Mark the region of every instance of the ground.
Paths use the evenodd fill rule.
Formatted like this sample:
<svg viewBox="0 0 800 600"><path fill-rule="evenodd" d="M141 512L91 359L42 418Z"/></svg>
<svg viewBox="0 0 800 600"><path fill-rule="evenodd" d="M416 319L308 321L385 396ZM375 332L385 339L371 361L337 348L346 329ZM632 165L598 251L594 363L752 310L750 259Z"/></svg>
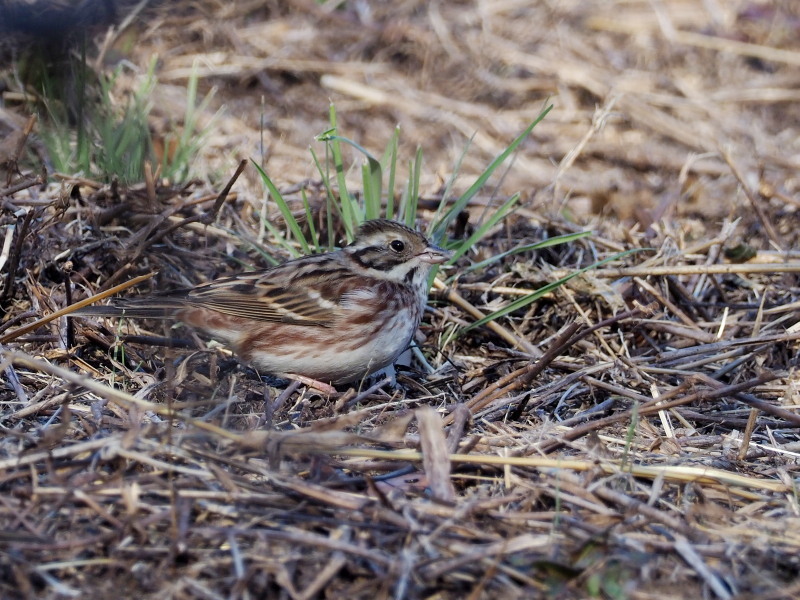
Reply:
<svg viewBox="0 0 800 600"><path fill-rule="evenodd" d="M559 2L201 2L118 4L115 19L134 16L119 34L91 28L89 54L103 69L122 65L118 94L134 88L157 55L152 126L160 135L182 128L189 77L197 73L201 97L214 92L200 120L206 133L189 182L151 180L125 185L67 172L35 186L38 168L14 164L15 144L0 145L3 249L0 255L3 380L0 390L0 588L2 597L337 598L793 598L800 595L800 507L797 490L800 415L797 389L798 209L800 205L800 11L794 2L625 1ZM100 290L156 272L125 295L193 284L289 256L260 219L285 226L252 165L247 166L216 213L211 207L243 158L259 163L293 202L306 192L318 218L326 205L309 147L321 154L333 102L341 134L380 156L398 125L403 183L418 146L423 152L418 225L425 228L442 198L451 203L551 103L553 107L447 233L452 243L469 235L495 206L519 192L521 205L455 265L440 272L418 340L421 350L391 389L343 388L334 395L258 378L221 347L157 323L61 318L25 331L21 327ZM13 51L4 62L0 133L16 143L28 118ZM609 261L488 325L466 329L481 317L606 257ZM591 234L562 245L510 255L482 269L476 263L527 244L582 230ZM350 190L359 190L362 154L348 148ZM39 148L36 128L26 143ZM156 344L168 335L176 348Z"/></svg>

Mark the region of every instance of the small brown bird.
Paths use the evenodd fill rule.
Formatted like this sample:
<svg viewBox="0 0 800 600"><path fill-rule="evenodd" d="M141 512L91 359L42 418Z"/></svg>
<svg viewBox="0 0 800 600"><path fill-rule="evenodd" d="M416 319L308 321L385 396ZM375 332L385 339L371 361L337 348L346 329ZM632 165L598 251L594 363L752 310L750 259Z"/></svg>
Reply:
<svg viewBox="0 0 800 600"><path fill-rule="evenodd" d="M134 318L174 318L230 346L239 357L266 373L288 377L299 375L334 384L351 382L391 365L408 346L420 322L428 297L428 278L433 266L445 262L452 254L432 244L421 234L399 223L388 220L372 220L362 224L350 245L329 253L301 257L272 268L219 279L193 288L138 299L119 299L107 306L90 306L71 314Z"/></svg>

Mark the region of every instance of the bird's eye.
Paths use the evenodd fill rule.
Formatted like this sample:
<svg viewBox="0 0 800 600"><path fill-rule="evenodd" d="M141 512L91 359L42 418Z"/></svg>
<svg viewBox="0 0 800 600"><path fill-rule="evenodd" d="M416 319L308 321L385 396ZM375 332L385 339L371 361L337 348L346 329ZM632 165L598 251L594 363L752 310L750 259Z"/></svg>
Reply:
<svg viewBox="0 0 800 600"><path fill-rule="evenodd" d="M405 249L405 245L403 241L399 240L393 240L389 245L392 250L397 253L401 252Z"/></svg>

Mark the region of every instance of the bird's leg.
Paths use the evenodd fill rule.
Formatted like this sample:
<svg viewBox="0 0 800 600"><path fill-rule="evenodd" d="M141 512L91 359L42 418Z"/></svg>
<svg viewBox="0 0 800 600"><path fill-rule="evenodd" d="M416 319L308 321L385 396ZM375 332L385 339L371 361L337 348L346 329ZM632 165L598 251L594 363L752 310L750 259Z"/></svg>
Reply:
<svg viewBox="0 0 800 600"><path fill-rule="evenodd" d="M380 381L382 385L389 385L389 387L393 389L397 388L396 370L394 364L391 364L373 373L364 379L372 382L376 382Z"/></svg>

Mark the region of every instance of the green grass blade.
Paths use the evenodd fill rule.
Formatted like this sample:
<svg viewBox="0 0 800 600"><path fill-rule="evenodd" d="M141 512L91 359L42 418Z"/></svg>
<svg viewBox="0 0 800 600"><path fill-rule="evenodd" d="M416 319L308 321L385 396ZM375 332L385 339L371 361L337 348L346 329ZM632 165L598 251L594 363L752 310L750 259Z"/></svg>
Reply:
<svg viewBox="0 0 800 600"><path fill-rule="evenodd" d="M545 108L531 124L502 152L492 162L461 197L455 203L435 226L431 234L433 240L436 244L443 238L449 225L479 191L495 171L519 146L530 134L535 127L540 123L553 107L552 103Z"/></svg>
<svg viewBox="0 0 800 600"><path fill-rule="evenodd" d="M326 171L323 167L315 151L311 147L310 151L314 162L322 181L326 194L326 208L327 222L328 240L327 244L328 250L332 250L335 245L333 226L333 214L335 212L341 216L341 209L334 196L329 177Z"/></svg>
<svg viewBox="0 0 800 600"><path fill-rule="evenodd" d="M193 157L197 155L208 136L209 132L218 119L221 109L212 116L205 128L200 129L199 118L209 107L217 89L213 87L198 104L199 62L194 60L191 73L187 81L186 102L182 128L177 135L173 134L167 136L165 140L165 148L169 148L173 140L177 142L173 153L165 152L162 158L162 172L166 178L182 180L188 177L191 171Z"/></svg>
<svg viewBox="0 0 800 600"><path fill-rule="evenodd" d="M362 166L362 176L365 214L366 219L375 219L380 216L381 202L382 173L379 163L373 159L368 159Z"/></svg>
<svg viewBox="0 0 800 600"><path fill-rule="evenodd" d="M286 238L284 234L277 229L266 217L266 215L261 215L261 221L263 225L268 231L270 236L294 258L301 256L296 247Z"/></svg>
<svg viewBox="0 0 800 600"><path fill-rule="evenodd" d="M512 196L497 209L486 221L481 224L469 238L460 244L447 264L453 264L471 248L476 242L484 237L490 229L511 212L521 196L517 193Z"/></svg>
<svg viewBox="0 0 800 600"><path fill-rule="evenodd" d="M326 143L326 148L330 149L339 192L338 204L345 228L347 241L351 242L354 237L355 228L360 221L357 216L354 204L348 191L345 174L344 164L341 146L337 132L337 120L335 106L331 104L329 111L331 128L316 139Z"/></svg>
<svg viewBox="0 0 800 600"><path fill-rule="evenodd" d="M394 219L394 199L398 152L400 127L396 126L381 162L384 171L388 170L388 178L385 216L389 219Z"/></svg>
<svg viewBox="0 0 800 600"><path fill-rule="evenodd" d="M374 219L379 217L380 213L382 186L382 168L380 162L376 159L361 145L345 137L333 134L329 131L316 139L330 144L335 143L344 143L351 146L363 154L366 158L366 163L362 167L362 180L366 219ZM354 205L352 214L356 214L360 211ZM362 219L357 219L352 225L358 225ZM337 173L345 171L342 165L341 169L337 168Z"/></svg>
<svg viewBox="0 0 800 600"><path fill-rule="evenodd" d="M549 239L515 248L488 258L472 265L460 271L461 274L482 269L510 255L541 249L561 244L572 242L592 235L592 231L584 231L582 232L572 233L554 237Z"/></svg>
<svg viewBox="0 0 800 600"><path fill-rule="evenodd" d="M409 171L409 179L404 203L402 213L402 218L406 225L414 228L418 205L421 173L423 156L422 148L418 147L416 152L414 161L411 163Z"/></svg>
<svg viewBox="0 0 800 600"><path fill-rule="evenodd" d="M304 209L309 230L310 239L310 243L318 253L321 250L319 238L317 234L312 211L305 188L301 188L301 193Z"/></svg>
<svg viewBox="0 0 800 600"><path fill-rule="evenodd" d="M459 173L464 160L474 139L474 134L466 143L454 166L452 174L448 179L439 204L435 214L428 227L428 234L431 235L440 221L441 212L445 208L446 204Z"/></svg>
<svg viewBox="0 0 800 600"><path fill-rule="evenodd" d="M351 146L360 152L370 161L377 163L377 167L380 171L381 167L380 162L372 156L370 152L358 143L348 138L335 134L330 132L334 130L329 130L317 137L317 140L327 142L336 141L345 143Z"/></svg>
<svg viewBox="0 0 800 600"><path fill-rule="evenodd" d="M304 254L310 254L311 250L307 241L298 223L285 200L276 186L266 173L255 160L250 159L258 171L264 183L282 215L287 226L298 243L299 243ZM271 226L264 217L263 221L272 234ZM292 252L296 257L298 254L296 249L292 249Z"/></svg>
<svg viewBox="0 0 800 600"><path fill-rule="evenodd" d="M492 313L462 329L460 333L463 334L467 332L515 311L525 307L577 276L608 263L620 259L637 252L645 251L651 249L634 249L619 253L580 269L554 282L547 284L535 292L522 297L514 301L507 306Z"/></svg>

